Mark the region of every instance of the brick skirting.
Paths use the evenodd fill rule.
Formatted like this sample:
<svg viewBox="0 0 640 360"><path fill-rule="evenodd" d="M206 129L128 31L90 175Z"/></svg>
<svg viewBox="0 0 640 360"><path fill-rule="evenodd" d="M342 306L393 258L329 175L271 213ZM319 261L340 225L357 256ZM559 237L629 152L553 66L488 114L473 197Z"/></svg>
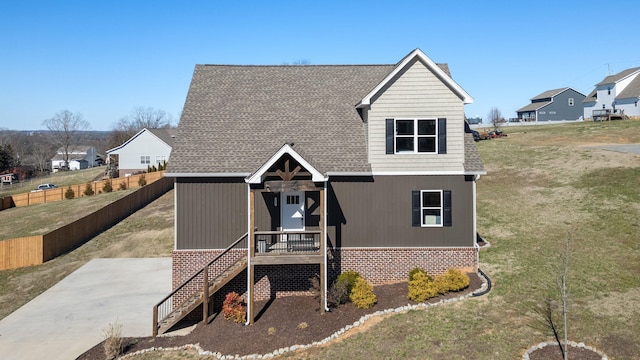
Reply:
<svg viewBox="0 0 640 360"><path fill-rule="evenodd" d="M416 266L423 268L431 275L443 274L448 268L456 268L469 272L478 272L478 249L473 247L456 248L345 248L328 251L328 274L330 283L342 272L350 270L358 271L366 279L374 285L407 280L408 272ZM265 300L270 298L296 295L313 295L311 278L320 274L320 265L300 265L263 265L255 267L255 300ZM174 250L173 254L172 277L172 285L174 289L191 276L221 252L221 250ZM214 308L221 304L225 294L233 290L246 296L247 273L245 270L219 292L214 301ZM246 253L244 250L235 250L221 259L219 264L210 270L208 278L212 279L224 269ZM202 284L202 277L198 277L184 292L175 295L174 304L184 300Z"/></svg>

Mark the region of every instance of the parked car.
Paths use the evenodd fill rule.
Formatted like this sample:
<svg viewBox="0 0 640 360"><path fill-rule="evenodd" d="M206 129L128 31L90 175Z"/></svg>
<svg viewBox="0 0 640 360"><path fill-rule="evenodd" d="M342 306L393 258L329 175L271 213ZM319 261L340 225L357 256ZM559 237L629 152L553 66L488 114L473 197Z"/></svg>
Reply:
<svg viewBox="0 0 640 360"><path fill-rule="evenodd" d="M50 189L57 188L58 186L54 184L46 183L48 184L40 184L37 189L31 191L33 192L37 191L41 191Z"/></svg>

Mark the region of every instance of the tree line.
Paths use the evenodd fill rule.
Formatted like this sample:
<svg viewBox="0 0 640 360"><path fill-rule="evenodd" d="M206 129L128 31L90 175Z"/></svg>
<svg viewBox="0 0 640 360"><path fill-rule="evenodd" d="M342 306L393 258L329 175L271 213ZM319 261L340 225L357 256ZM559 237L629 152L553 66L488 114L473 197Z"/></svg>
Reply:
<svg viewBox="0 0 640 360"><path fill-rule="evenodd" d="M19 167L27 167L33 172L45 172L51 170L51 159L59 152L67 165L74 150L79 146L94 146L100 154L104 154L107 150L120 145L144 128L170 128L175 126L173 117L163 110L146 107L135 107L130 114L121 118L113 127L111 131L104 132L98 131L90 131L90 123L86 121L81 113L75 113L69 110L62 110L42 122L45 130L37 131L18 131L0 128L0 174L10 172Z"/></svg>

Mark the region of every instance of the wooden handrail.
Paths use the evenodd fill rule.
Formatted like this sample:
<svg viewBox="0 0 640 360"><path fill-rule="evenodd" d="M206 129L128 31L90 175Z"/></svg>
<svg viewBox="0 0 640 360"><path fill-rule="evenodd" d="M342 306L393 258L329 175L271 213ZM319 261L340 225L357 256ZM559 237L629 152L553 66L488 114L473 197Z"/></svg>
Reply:
<svg viewBox="0 0 640 360"><path fill-rule="evenodd" d="M153 336L156 336L158 332L158 325L161 320L157 318L161 316L164 318L170 313L166 314L160 314L158 309L166 302L170 299L178 292L190 283L197 277L207 271L210 266L227 253L238 245L239 243L248 238L248 233L245 233L230 245L227 248L190 277L184 281L169 294L153 306ZM203 287L205 289L205 296L208 289L208 273L204 277L204 282ZM172 312L175 308L179 308L179 306L172 308ZM206 298L202 301L209 301Z"/></svg>

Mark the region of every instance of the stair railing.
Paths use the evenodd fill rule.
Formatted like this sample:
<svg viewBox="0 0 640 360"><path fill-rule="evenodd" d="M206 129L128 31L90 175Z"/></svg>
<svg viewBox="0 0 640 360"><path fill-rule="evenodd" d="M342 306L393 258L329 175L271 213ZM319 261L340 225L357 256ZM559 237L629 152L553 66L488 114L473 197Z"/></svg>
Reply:
<svg viewBox="0 0 640 360"><path fill-rule="evenodd" d="M205 306L203 313L206 321L208 297L212 294L208 294L209 286L209 268L216 262L232 250L237 249L248 249L248 233L245 233L222 252L209 262L160 301L153 307L153 336L158 336L159 324L174 311L179 308L193 295L200 291L203 291L203 302ZM175 295L188 287L195 289L192 293L187 296L180 305L174 306L173 301ZM232 261L230 266L236 262Z"/></svg>

